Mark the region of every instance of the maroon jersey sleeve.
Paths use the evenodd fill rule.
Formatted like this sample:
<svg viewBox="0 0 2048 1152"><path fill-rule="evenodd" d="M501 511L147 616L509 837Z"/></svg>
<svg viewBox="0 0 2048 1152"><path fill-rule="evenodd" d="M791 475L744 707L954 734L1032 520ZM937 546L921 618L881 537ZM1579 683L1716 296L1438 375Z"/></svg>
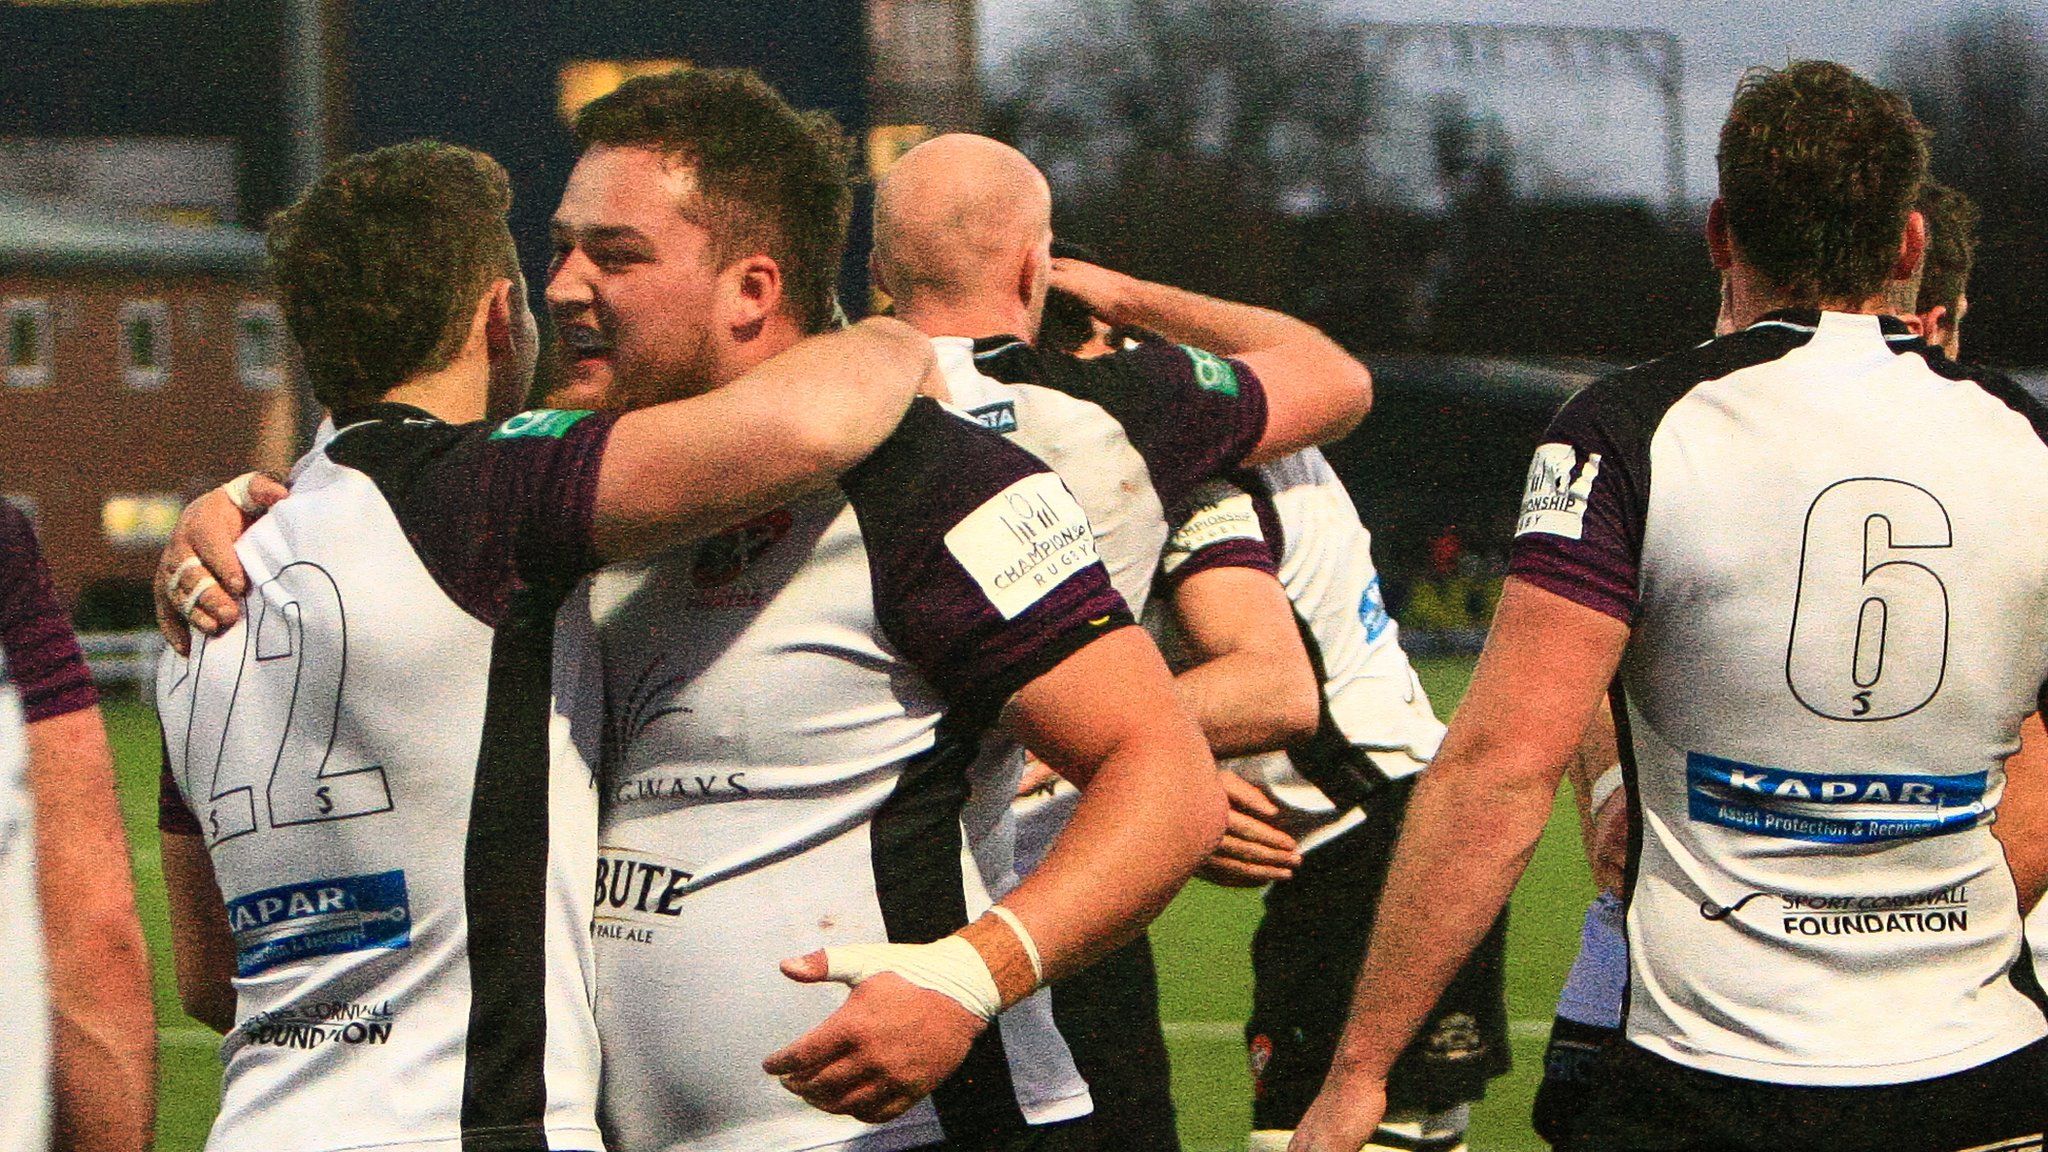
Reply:
<svg viewBox="0 0 2048 1152"><path fill-rule="evenodd" d="M603 413L544 410L525 412L500 425L449 425L387 406L343 429L326 449L332 460L369 474L389 502L416 553L452 600L493 627L503 621L512 597L522 587L564 588L600 565L591 537L599 470L615 416Z"/></svg>
<svg viewBox="0 0 2048 1152"><path fill-rule="evenodd" d="M1639 567L1648 497L1648 432L1640 415L1612 386L1596 385L1570 400L1553 421L1531 461L1508 574L1631 625L1638 603Z"/></svg>
<svg viewBox="0 0 2048 1152"><path fill-rule="evenodd" d="M1025 451L921 398L889 440L842 480L866 543L877 613L885 634L930 680L952 708L986 719L1022 687L1101 635L1132 622L1128 608L1110 583L1085 515L1061 480Z"/></svg>
<svg viewBox="0 0 2048 1152"><path fill-rule="evenodd" d="M1174 519L1174 528L1161 555L1160 578L1162 590L1169 592L1197 573L1222 568L1247 568L1277 577L1282 540L1277 510L1260 487L1217 480L1201 484L1189 500L1187 509Z"/></svg>
<svg viewBox="0 0 2048 1152"><path fill-rule="evenodd" d="M1091 360L1037 351L1014 341L977 355L977 368L1004 382L1041 384L1099 405L1122 425L1126 436L1144 461L1163 506L1178 506L1198 483L1237 467L1264 436L1267 418L1266 394L1254 371L1241 361L1156 339L1112 355Z"/></svg>
<svg viewBox="0 0 2048 1152"><path fill-rule="evenodd" d="M96 705L98 696L69 618L57 601L51 579L32 526L19 509L0 500L0 650L4 650L7 669L20 695L26 719L32 723Z"/></svg>

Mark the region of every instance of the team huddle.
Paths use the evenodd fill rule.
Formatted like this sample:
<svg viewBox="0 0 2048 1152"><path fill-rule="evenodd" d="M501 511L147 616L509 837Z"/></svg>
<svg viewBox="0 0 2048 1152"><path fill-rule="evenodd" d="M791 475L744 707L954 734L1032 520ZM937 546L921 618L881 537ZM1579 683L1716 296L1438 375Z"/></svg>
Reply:
<svg viewBox="0 0 2048 1152"><path fill-rule="evenodd" d="M1361 516L1318 449L1368 418L1369 371L1307 322L1115 273L1054 237L1050 187L1024 155L983 136L943 135L906 152L876 185L871 270L892 315L846 324L834 297L852 201L845 136L744 72L695 68L632 80L577 114L579 157L553 218L544 348L509 234L506 174L476 151L417 141L339 162L269 227L275 288L328 423L289 477L242 477L191 506L161 567L162 852L183 1006L226 1038L212 1152L489 1149L578 1152L1179 1149L1147 926L1190 878L1265 891L1252 956L1253 1151L1462 1150L1470 1106L1507 1067L1505 904L1569 774L1602 890L1552 1034L1537 1130L1558 1149L2040 1149L2048 1093L2048 1011L2023 930L2048 875L2036 713L2048 668L2048 411L2001 376L1954 359L1969 260L1968 207L1927 178L1927 135L1901 99L1830 63L1747 76L1724 128L1708 241L1724 290L1712 340L1601 380L1563 407L1535 453L1493 633L1453 723L1439 724L1387 611Z"/></svg>

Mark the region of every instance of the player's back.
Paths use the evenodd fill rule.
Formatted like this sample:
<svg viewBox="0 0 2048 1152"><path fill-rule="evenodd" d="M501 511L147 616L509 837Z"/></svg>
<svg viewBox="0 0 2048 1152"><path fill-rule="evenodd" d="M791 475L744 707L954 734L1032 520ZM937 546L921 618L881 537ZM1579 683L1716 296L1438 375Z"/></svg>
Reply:
<svg viewBox="0 0 2048 1152"><path fill-rule="evenodd" d="M27 736L20 700L8 675L5 654L0 652L0 938L11 943L0 955L0 1152L40 1152L49 1145L50 1044L47 985L34 860L33 809L27 773Z"/></svg>
<svg viewBox="0 0 2048 1152"><path fill-rule="evenodd" d="M588 913L595 852L595 797L588 767L550 719L551 622L566 585L500 592L511 581L473 556L466 568L436 535L461 530L435 513L468 497L429 491L462 471L442 468L451 456L483 450L483 430L405 418L349 427L302 462L292 493L237 545L252 585L241 623L182 658L168 656L158 682L168 766L210 852L236 947L237 1025L222 1047L226 1082L210 1149L450 1148L483 1137L527 1147L600 1148L594 1117L597 1038L588 1009Z"/></svg>
<svg viewBox="0 0 2048 1152"><path fill-rule="evenodd" d="M1790 315L1600 383L1566 408L1534 464L1520 532L1547 544L1518 554L1515 574L1544 586L1607 589L1634 620L1621 671L1623 756L1631 763L1644 833L1627 917L1633 972L1627 1023L1630 1039L1680 1063L1749 1079L1808 1084L1880 1084L1945 1075L2014 1051L2048 1032L2041 1011L2006 978L2020 941L2010 872L1987 824L2002 787L2002 764L2048 673L2048 457L2040 409L2010 385L1929 357L1900 327L1865 315ZM1600 557L1634 555L1635 572Z"/></svg>

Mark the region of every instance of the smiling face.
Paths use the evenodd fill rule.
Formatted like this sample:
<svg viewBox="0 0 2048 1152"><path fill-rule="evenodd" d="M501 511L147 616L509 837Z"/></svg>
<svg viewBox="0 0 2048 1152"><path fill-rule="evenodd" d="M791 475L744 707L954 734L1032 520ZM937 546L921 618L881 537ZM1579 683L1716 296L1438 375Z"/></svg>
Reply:
<svg viewBox="0 0 2048 1152"><path fill-rule="evenodd" d="M599 145L588 149L575 166L552 224L554 254L546 297L561 345L563 376L549 403L562 407L636 408L710 390L723 382L719 345L721 277L709 231L686 217L682 208L696 193L693 169L650 149Z"/></svg>

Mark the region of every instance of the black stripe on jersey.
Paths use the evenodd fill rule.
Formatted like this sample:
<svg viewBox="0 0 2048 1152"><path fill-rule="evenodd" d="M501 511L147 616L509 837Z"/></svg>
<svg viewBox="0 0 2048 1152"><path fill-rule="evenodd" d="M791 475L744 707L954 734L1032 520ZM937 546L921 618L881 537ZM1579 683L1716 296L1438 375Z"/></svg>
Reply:
<svg viewBox="0 0 2048 1152"><path fill-rule="evenodd" d="M1626 692L1618 672L1609 689L1609 703L1615 729L1618 761L1621 767L1629 817L1628 838L1622 885L1623 919L1623 937L1631 957L1635 943L1628 939L1628 910L1634 896L1639 875L1644 823L1637 763L1628 713ZM1624 981L1619 1028L1625 1033L1631 1008L1632 964L1630 960L1631 966Z"/></svg>
<svg viewBox="0 0 2048 1152"><path fill-rule="evenodd" d="M1334 720L1325 689L1328 678L1319 642L1310 626L1297 610L1293 615L1317 685L1319 720L1314 734L1285 748L1286 754L1296 770L1342 812L1361 805L1389 784L1384 772L1342 732Z"/></svg>
<svg viewBox="0 0 2048 1152"><path fill-rule="evenodd" d="M964 731L950 716L939 723L935 746L906 763L894 789L875 812L869 831L877 897L889 941L897 943L929 943L956 932L968 924L960 817L971 789L968 773L980 750L979 730ZM1028 1131L1028 1124L1018 1104L999 1027L992 1024L976 1039L962 1065L931 1096L949 1144L978 1148Z"/></svg>
<svg viewBox="0 0 2048 1152"><path fill-rule="evenodd" d="M545 1152L547 1015L546 1010L546 917L551 749L549 738L554 622L567 588L516 590L493 640L482 740L476 766L463 866L471 999L467 1033L461 1120L463 1152Z"/></svg>

